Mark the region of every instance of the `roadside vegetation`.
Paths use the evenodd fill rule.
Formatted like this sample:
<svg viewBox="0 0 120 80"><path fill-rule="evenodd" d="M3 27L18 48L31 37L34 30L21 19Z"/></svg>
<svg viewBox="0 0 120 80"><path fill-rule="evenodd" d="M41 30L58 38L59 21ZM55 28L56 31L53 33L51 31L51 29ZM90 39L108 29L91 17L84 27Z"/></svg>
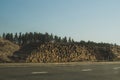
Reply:
<svg viewBox="0 0 120 80"><path fill-rule="evenodd" d="M9 57L13 56L13 53L18 50L19 50L19 46L7 40L0 38L0 62L12 62L12 61Z"/></svg>
<svg viewBox="0 0 120 80"><path fill-rule="evenodd" d="M2 37L0 40L0 62L16 62L39 63L47 63L52 62L50 63L57 62L75 62L92 61L115 61L120 59L120 46L116 45L117 44L102 43L98 43L91 41L86 42L84 41L77 42L75 41L71 38L63 37L64 38L59 37L56 35L45 33L45 34L34 32L35 33L29 32L31 33L14 33L16 34L10 33L3 33Z"/></svg>

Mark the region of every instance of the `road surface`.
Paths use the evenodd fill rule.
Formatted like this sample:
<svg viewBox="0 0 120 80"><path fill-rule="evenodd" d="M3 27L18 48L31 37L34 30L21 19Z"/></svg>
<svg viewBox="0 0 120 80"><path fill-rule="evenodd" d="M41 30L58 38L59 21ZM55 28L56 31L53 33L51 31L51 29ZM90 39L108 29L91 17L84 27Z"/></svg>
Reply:
<svg viewBox="0 0 120 80"><path fill-rule="evenodd" d="M120 63L112 64L93 64L95 63L91 64L87 63L89 64L74 63L76 64L70 63L72 64L0 64L0 80L120 80Z"/></svg>

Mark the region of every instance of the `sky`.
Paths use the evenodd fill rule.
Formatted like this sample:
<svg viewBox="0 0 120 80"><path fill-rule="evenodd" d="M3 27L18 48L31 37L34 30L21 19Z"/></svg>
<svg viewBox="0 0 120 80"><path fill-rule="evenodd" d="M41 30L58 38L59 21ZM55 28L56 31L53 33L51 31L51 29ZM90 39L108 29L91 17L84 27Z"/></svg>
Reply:
<svg viewBox="0 0 120 80"><path fill-rule="evenodd" d="M84 40L86 41L90 40L91 41L98 42L115 43L120 45L120 0L0 0L0 34L8 32L14 33L19 32L17 33L22 32L22 33L27 32L39 32L43 33L47 32L51 34L57 35L63 37L65 36L73 38L76 41Z"/></svg>

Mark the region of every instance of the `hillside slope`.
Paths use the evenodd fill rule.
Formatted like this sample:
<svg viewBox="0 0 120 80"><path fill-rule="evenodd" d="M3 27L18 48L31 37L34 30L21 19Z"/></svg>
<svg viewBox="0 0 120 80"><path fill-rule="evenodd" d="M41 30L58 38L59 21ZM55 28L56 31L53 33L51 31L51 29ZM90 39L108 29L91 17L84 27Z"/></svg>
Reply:
<svg viewBox="0 0 120 80"><path fill-rule="evenodd" d="M0 62L12 62L10 58L9 57L13 55L14 52L19 50L19 46L15 44L14 44L11 42L7 40L3 39L0 38Z"/></svg>
<svg viewBox="0 0 120 80"><path fill-rule="evenodd" d="M118 60L118 56L120 53L120 47L116 46L108 45L107 46L99 44L84 44L84 45L80 43L55 43L47 42L43 44L39 43L31 43L24 46L18 51L13 55L17 56L18 57L13 57L15 61L22 62L20 61L25 62L41 63L56 62L70 62L87 61L109 61Z"/></svg>
<svg viewBox="0 0 120 80"><path fill-rule="evenodd" d="M43 43L39 42L35 42L24 45L20 47L17 45L7 40L3 39L0 38L0 62L24 62L41 63L58 62L73 62L90 61L111 61L120 60L120 46L116 45L109 44L103 43L85 42L69 42L65 43L57 42L47 42Z"/></svg>

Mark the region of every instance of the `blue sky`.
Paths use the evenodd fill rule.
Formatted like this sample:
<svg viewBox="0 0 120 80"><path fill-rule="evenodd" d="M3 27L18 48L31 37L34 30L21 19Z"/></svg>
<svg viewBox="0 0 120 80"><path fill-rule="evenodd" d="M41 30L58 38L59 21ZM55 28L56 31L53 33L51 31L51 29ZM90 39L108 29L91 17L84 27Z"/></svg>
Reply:
<svg viewBox="0 0 120 80"><path fill-rule="evenodd" d="M62 37L65 36L74 38L76 41L85 40L85 41L92 40L90 41L100 42L115 43L120 44L120 0L0 0L0 34L2 34L4 32L13 32L11 33L20 32L37 32L46 33L44 32L52 33L54 34Z"/></svg>

